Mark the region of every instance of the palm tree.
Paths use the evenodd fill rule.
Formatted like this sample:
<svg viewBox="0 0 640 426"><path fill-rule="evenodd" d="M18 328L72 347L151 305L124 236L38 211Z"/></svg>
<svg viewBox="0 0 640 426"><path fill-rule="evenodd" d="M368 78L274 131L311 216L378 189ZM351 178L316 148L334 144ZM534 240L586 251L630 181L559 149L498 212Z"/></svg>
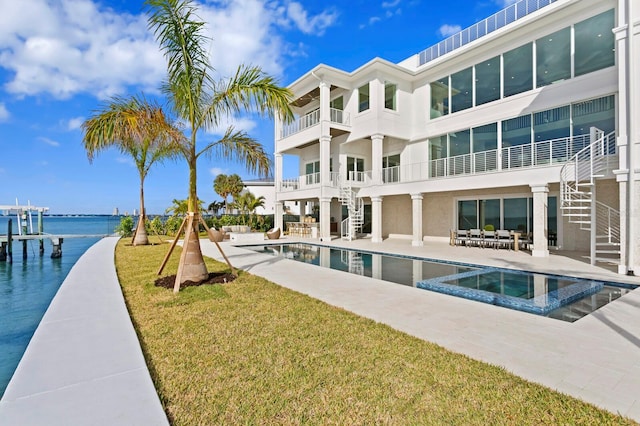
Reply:
<svg viewBox="0 0 640 426"><path fill-rule="evenodd" d="M144 202L144 182L152 165L156 162L168 157L175 155L176 150L184 136L166 117L161 107L154 103L149 103L145 98L133 96L129 98L122 98L116 97L104 105L81 125L84 132L83 142L90 163L97 153L106 149L113 147L130 156L133 160L139 173L140 183L140 214L132 245L145 245L149 243L145 227L146 214Z"/></svg>
<svg viewBox="0 0 640 426"><path fill-rule="evenodd" d="M251 223L256 209L264 206L266 200L264 196L257 197L252 193L250 191L246 191L239 195L235 201L234 204L242 214L250 214L250 223Z"/></svg>
<svg viewBox="0 0 640 426"><path fill-rule="evenodd" d="M208 53L210 41L203 33L205 23L196 16L196 7L192 0L146 0L149 11L149 27L153 32L168 63L168 77L162 88L178 118L187 125L187 136L180 151L189 168L189 221L186 228L184 246L178 269L174 291L178 291L181 283L188 281L201 282L209 276L202 256L197 230L199 219L197 205L197 160L203 155L214 155L226 161L235 160L244 163L248 171L267 176L271 168L270 158L261 145L244 132L235 130L232 126L228 127L222 138L216 141L208 141L201 149L197 144L199 132L216 128L226 119L243 111L253 111L270 116L277 114L285 120L292 120L293 116L290 106L292 95L288 89L280 87L272 77L267 75L258 67L240 65L234 76L228 79L214 80Z"/></svg>
<svg viewBox="0 0 640 426"><path fill-rule="evenodd" d="M207 210L210 214L217 215L222 207L226 206L224 205L226 204L221 201L213 201L208 205Z"/></svg>
<svg viewBox="0 0 640 426"><path fill-rule="evenodd" d="M244 188L244 184L240 176L236 174L233 174L228 177L227 182L228 190L234 201L232 202L235 204L240 194Z"/></svg>

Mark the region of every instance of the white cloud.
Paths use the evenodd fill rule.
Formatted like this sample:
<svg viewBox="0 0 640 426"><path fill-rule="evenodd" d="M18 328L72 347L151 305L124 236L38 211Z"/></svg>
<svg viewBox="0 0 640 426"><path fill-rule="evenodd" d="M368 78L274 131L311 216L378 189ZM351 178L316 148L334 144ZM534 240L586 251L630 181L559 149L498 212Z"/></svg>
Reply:
<svg viewBox="0 0 640 426"><path fill-rule="evenodd" d="M310 16L300 3L293 1L287 5L286 11L288 18L293 21L299 30L306 34L312 34L323 35L326 29L331 26L337 21L338 14L335 10L326 10L314 16Z"/></svg>
<svg viewBox="0 0 640 426"><path fill-rule="evenodd" d="M457 33L461 31L461 26L459 25L453 25L445 24L440 27L438 31L441 36L446 37L450 36Z"/></svg>
<svg viewBox="0 0 640 426"><path fill-rule="evenodd" d="M67 130L71 131L76 130L81 128L81 126L85 119L84 117L76 117L68 120L67 126Z"/></svg>
<svg viewBox="0 0 640 426"><path fill-rule="evenodd" d="M496 0L496 3L500 6L504 8L505 8L510 5L515 3L520 0Z"/></svg>
<svg viewBox="0 0 640 426"><path fill-rule="evenodd" d="M383 1L381 6L384 8L393 8L397 6L398 6L401 1L402 0L393 0L391 1Z"/></svg>
<svg viewBox="0 0 640 426"><path fill-rule="evenodd" d="M38 137L37 139L41 142L53 147L59 147L60 145L60 143L56 141L46 137Z"/></svg>
<svg viewBox="0 0 640 426"><path fill-rule="evenodd" d="M124 164L132 166L134 166L134 163L132 159L128 157L117 157L115 160L116 162L120 164Z"/></svg>
<svg viewBox="0 0 640 426"><path fill-rule="evenodd" d="M209 170L210 174L214 177L221 174L226 174L226 169L218 168L219 167L214 167Z"/></svg>
<svg viewBox="0 0 640 426"><path fill-rule="evenodd" d="M87 93L102 99L134 90L155 92L166 73L166 63L152 35L148 30L146 16L142 14L117 13L96 0L0 0L0 65L10 76L3 89L19 97L47 94L59 99L66 99L80 93ZM323 34L326 29L335 23L338 15L335 11L325 10L317 14L310 13L298 2L286 0L203 0L198 11L199 17L207 23L206 30L211 38L211 62L221 77L227 77L233 74L240 63L259 65L268 73L277 76L282 74L285 57L292 49L277 32L282 28L294 28L307 34Z"/></svg>
<svg viewBox="0 0 640 426"><path fill-rule="evenodd" d="M217 127L212 129L208 129L207 133L217 136L222 136L230 126L233 126L235 131L244 131L249 133L256 127L257 123L253 120L247 117L229 117L225 119L222 119Z"/></svg>
<svg viewBox="0 0 640 426"><path fill-rule="evenodd" d="M3 122L8 120L10 116L10 114L6 107L4 103L0 103L0 122Z"/></svg>

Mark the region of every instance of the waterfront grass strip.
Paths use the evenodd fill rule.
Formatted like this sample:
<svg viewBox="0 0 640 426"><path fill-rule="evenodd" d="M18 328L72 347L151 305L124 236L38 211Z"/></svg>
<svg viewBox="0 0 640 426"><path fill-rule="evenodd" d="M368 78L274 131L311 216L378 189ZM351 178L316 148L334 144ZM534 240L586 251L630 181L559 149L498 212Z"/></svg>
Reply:
<svg viewBox="0 0 640 426"><path fill-rule="evenodd" d="M121 285L158 393L172 423L176 425L212 424L494 424L636 424L573 398L521 379L500 368L479 362L410 336L384 325L355 315L244 272L233 283L184 288L177 296L168 289L154 287L155 274L168 245L132 247L121 239L116 251L116 265ZM223 272L228 266L207 258L208 270ZM175 274L179 254L175 252L165 271Z"/></svg>

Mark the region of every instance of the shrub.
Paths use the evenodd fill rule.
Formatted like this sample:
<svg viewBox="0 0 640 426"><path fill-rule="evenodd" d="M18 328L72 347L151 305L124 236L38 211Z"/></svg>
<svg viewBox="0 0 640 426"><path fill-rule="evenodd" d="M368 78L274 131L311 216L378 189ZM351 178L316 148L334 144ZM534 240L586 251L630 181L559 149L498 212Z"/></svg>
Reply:
<svg viewBox="0 0 640 426"><path fill-rule="evenodd" d="M120 236L125 237L129 237L133 235L134 219L130 216L125 216L121 218L120 223L115 230Z"/></svg>

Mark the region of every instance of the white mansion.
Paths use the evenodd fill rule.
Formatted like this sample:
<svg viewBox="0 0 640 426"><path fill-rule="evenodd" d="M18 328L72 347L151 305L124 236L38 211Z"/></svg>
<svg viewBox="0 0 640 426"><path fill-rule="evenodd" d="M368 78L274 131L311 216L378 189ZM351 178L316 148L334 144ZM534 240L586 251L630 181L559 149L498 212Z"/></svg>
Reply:
<svg viewBox="0 0 640 426"><path fill-rule="evenodd" d="M617 263L619 273L640 272L640 39L640 5L637 0L521 0L494 15L397 64L376 58L350 73L321 64L291 84L296 120L292 123L275 123L275 225L282 227L283 202L319 205L320 239L327 240L336 233L349 240L364 232L376 243L388 237L411 238L413 246L449 238L451 230L481 228L487 225L533 235L532 256L549 256L549 248L590 251L591 260ZM299 163L298 177L283 176L283 156L295 156Z"/></svg>

